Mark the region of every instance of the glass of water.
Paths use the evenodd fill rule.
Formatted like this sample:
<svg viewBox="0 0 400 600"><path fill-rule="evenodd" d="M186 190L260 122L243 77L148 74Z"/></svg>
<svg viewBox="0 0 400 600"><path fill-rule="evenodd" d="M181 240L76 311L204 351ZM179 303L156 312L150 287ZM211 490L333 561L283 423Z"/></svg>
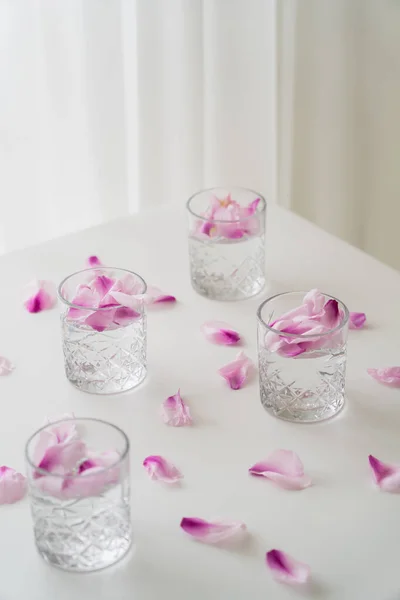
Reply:
<svg viewBox="0 0 400 600"><path fill-rule="evenodd" d="M321 327L322 333L312 335L305 333L291 333L290 314L294 314L302 303L305 292L287 292L272 297L263 302L258 309L258 348L260 393L262 405L271 414L279 418L295 422L318 422L336 415L343 407L345 400L346 349L349 313L347 308L342 302L327 294L323 294L325 301L333 303L337 311L337 318L334 328ZM283 315L288 317L289 321L283 321L288 325L274 330L274 325Z"/></svg>
<svg viewBox="0 0 400 600"><path fill-rule="evenodd" d="M250 190L239 188L214 188L199 192L190 198L187 203L189 219L189 255L192 286L199 294L217 300L228 301L245 299L257 294L262 290L265 284L265 235L266 203L264 198L259 194Z"/></svg>
<svg viewBox="0 0 400 600"><path fill-rule="evenodd" d="M58 292L61 310L62 341L66 376L71 383L83 391L98 394L106 394L122 392L137 386L146 377L146 317L143 296L146 291L146 283L138 274L122 269L98 267L81 271L69 276L60 284Z"/></svg>
<svg viewBox="0 0 400 600"><path fill-rule="evenodd" d="M113 564L122 558L130 548L132 539L130 509L129 452L129 442L125 433L114 425L99 420L66 418L46 425L31 436L26 446L27 475L36 546L43 559L51 565L67 570L80 572L98 570Z"/></svg>

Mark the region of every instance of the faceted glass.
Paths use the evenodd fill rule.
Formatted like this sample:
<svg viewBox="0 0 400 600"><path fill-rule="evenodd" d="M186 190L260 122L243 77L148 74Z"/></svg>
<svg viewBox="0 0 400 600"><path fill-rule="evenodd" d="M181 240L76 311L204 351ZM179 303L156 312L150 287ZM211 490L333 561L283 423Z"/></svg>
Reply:
<svg viewBox="0 0 400 600"><path fill-rule="evenodd" d="M215 188L199 192L190 198L187 204L189 220L189 249L190 269L192 286L199 294L217 300L229 301L246 299L259 293L265 285L265 233L266 203L264 198L255 192L240 188ZM230 220L228 211L223 211L223 220L210 215L210 206L219 200L222 208L226 208L231 199L240 206L244 213L253 201L258 204L254 214Z"/></svg>
<svg viewBox="0 0 400 600"><path fill-rule="evenodd" d="M305 292L289 292L274 296L262 303L258 310L258 350L260 391L261 401L265 409L278 418L296 422L315 422L327 419L337 414L343 408L345 397L346 346L348 329L348 308L338 300L340 319L339 325L333 329L319 335L310 335L286 333L273 329L272 323L282 315L301 305ZM279 335L279 339L293 341L296 337L296 343L311 342L310 349L296 356L285 356L276 351L272 351L266 337L269 332ZM336 299L324 293L326 299Z"/></svg>
<svg viewBox="0 0 400 600"><path fill-rule="evenodd" d="M135 387L145 378L147 370L146 353L146 314L143 300L135 300L135 318L119 326L112 322L104 328L94 328L85 322L85 316L107 316L115 307L97 308L93 307L85 308L72 304L77 291L97 276L103 276L117 280L129 277L135 286L137 295L143 295L147 289L143 279L135 273L121 269L99 267L78 272L66 278L59 286L59 296L61 312L62 341L66 376L71 383L83 391L98 394L105 394L122 392ZM78 309L79 319L75 317L74 309Z"/></svg>
<svg viewBox="0 0 400 600"><path fill-rule="evenodd" d="M129 441L124 432L110 423L92 419L67 419L47 425L38 431L28 440L26 448L27 473L35 542L39 553L45 561L54 566L71 571L93 571L112 565L123 557L131 546L132 539L130 509L129 456ZM118 459L106 467L87 470L84 474L79 474L79 467L72 474L64 475L38 468L37 453L43 446L43 440L51 440L55 432L62 432L65 426L70 427L71 422L75 424L79 436L87 446L89 457L93 456L92 452L108 454L112 452ZM65 444L68 442L57 436L56 444Z"/></svg>

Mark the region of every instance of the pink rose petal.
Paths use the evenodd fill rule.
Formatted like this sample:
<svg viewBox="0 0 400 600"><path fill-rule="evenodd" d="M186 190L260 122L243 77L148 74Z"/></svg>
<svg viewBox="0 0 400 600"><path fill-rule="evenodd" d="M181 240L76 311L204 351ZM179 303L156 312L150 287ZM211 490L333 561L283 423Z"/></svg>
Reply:
<svg viewBox="0 0 400 600"><path fill-rule="evenodd" d="M52 496L60 499L64 499L63 493L63 489L65 478L51 475L39 475L36 477L34 477L34 486L44 494Z"/></svg>
<svg viewBox="0 0 400 600"><path fill-rule="evenodd" d="M45 425L50 425L54 423L54 427L48 427L39 433L37 442L33 452L33 463L38 466L45 456L49 448L56 446L59 444L67 444L78 439L78 434L73 414L67 413L62 415L51 417L52 418L47 417L45 421ZM59 423L56 421L62 421Z"/></svg>
<svg viewBox="0 0 400 600"><path fill-rule="evenodd" d="M317 289L312 289L305 295L303 299L303 303L307 310L308 315L313 315L317 314L321 312L325 304L325 296Z"/></svg>
<svg viewBox="0 0 400 600"><path fill-rule="evenodd" d="M183 477L180 471L173 464L163 457L158 455L153 455L148 457L143 461L143 465L147 471L148 474L151 479L161 481L165 483L175 483Z"/></svg>
<svg viewBox="0 0 400 600"><path fill-rule="evenodd" d="M137 293L141 290L141 283L133 276L128 274L119 280L102 275L98 275L86 284L78 286L76 294L72 299L72 304L83 308L71 307L68 312L68 318L80 321L98 332L102 332L107 329L114 329L118 327L123 327L131 323L141 315L140 309L143 303L143 295Z"/></svg>
<svg viewBox="0 0 400 600"><path fill-rule="evenodd" d="M384 463L371 455L369 457L369 463L372 470L375 482L382 490L393 493L397 493L400 492L400 466L386 463Z"/></svg>
<svg viewBox="0 0 400 600"><path fill-rule="evenodd" d="M110 309L98 310L87 316L85 320L85 324L89 326L95 330L101 332L110 327L114 321L115 309L111 308Z"/></svg>
<svg viewBox="0 0 400 600"><path fill-rule="evenodd" d="M85 320L97 307L100 301L100 295L88 286L82 284L78 289L76 295L72 299L72 304L82 307L82 309L70 307L68 311L68 318L75 320Z"/></svg>
<svg viewBox="0 0 400 600"><path fill-rule="evenodd" d="M118 481L119 475L118 469L105 471L102 467L95 467L86 470L77 476L70 478L67 477L63 479L62 487L58 496L63 499L81 498L94 497L104 493L111 485L115 485Z"/></svg>
<svg viewBox="0 0 400 600"><path fill-rule="evenodd" d="M214 544L233 537L246 531L246 526L243 522L235 521L208 521L198 518L193 517L191 518L183 518L180 525L183 530L188 534L199 541L206 543Z"/></svg>
<svg viewBox="0 0 400 600"><path fill-rule="evenodd" d="M103 266L102 262L100 260L97 256L93 255L91 256L89 256L87 260L87 263L89 267L99 267Z"/></svg>
<svg viewBox="0 0 400 600"><path fill-rule="evenodd" d="M212 232L214 226L212 222L208 221L200 221L198 224L198 229L199 233L205 236L211 236Z"/></svg>
<svg viewBox="0 0 400 600"><path fill-rule="evenodd" d="M118 291L111 290L106 299L115 301L120 306L131 309L136 311L140 306L142 302L142 297L138 295L133 295Z"/></svg>
<svg viewBox="0 0 400 600"><path fill-rule="evenodd" d="M202 331L208 340L214 343L224 345L232 345L237 344L240 340L240 334L228 326L226 323L217 321L209 321L204 323L201 327Z"/></svg>
<svg viewBox="0 0 400 600"><path fill-rule="evenodd" d="M75 468L77 464L85 458L86 452L86 446L84 442L80 440L74 440L67 442L61 443L48 447L38 465L38 468L50 473L61 474L66 474ZM41 476L38 472L36 476Z"/></svg>
<svg viewBox="0 0 400 600"><path fill-rule="evenodd" d="M276 352L285 358L293 358L310 351L319 350L331 346L338 346L342 344L342 337L340 333L330 333L330 330L337 328L343 318L343 314L339 309L338 301L333 298L325 301L325 296L315 288L304 296L303 304L285 313L269 324L273 329L281 331L282 335L270 330L265 336L265 347L272 352ZM313 339L305 336L315 336ZM299 337L294 336L299 333Z"/></svg>
<svg viewBox="0 0 400 600"><path fill-rule="evenodd" d="M350 312L349 315L349 328L352 329L359 329L363 327L366 321L366 315L365 313L355 312Z"/></svg>
<svg viewBox="0 0 400 600"><path fill-rule="evenodd" d="M179 388L177 394L169 397L162 403L161 411L161 415L164 421L168 425L178 427L192 424L192 420L189 408L182 399L180 394L180 390Z"/></svg>
<svg viewBox="0 0 400 600"><path fill-rule="evenodd" d="M169 295L163 292L158 288L154 286L148 286L145 296L145 300L146 304L150 305L154 304L173 303L177 302L175 296Z"/></svg>
<svg viewBox="0 0 400 600"><path fill-rule="evenodd" d="M256 198L246 207L240 209L240 218L245 234L250 235L255 235L258 233L260 225L259 220L256 214L258 206L262 198Z"/></svg>
<svg viewBox="0 0 400 600"><path fill-rule="evenodd" d="M216 228L217 234L221 237L229 239L240 239L246 235L246 230L240 222L235 223L219 223Z"/></svg>
<svg viewBox="0 0 400 600"><path fill-rule="evenodd" d="M375 379L381 383L395 387L400 387L400 366L395 367L383 368L376 369L372 368L367 369L367 372Z"/></svg>
<svg viewBox="0 0 400 600"><path fill-rule="evenodd" d="M15 367L14 366L9 359L8 359L4 357L0 357L0 376L4 376L8 375L13 371Z"/></svg>
<svg viewBox="0 0 400 600"><path fill-rule="evenodd" d="M110 485L117 483L120 477L120 454L115 450L100 452L89 449L79 437L74 414L64 414L47 420L48 427L39 434L38 441L33 453L33 461L39 468L49 473L44 475L38 470L34 472L35 486L45 493L61 499L71 499L77 497L88 497L100 494Z"/></svg>
<svg viewBox="0 0 400 600"><path fill-rule="evenodd" d="M36 313L53 308L56 302L56 290L55 285L50 281L42 280L38 280L30 283L26 288L26 299L23 304L30 313Z"/></svg>
<svg viewBox="0 0 400 600"><path fill-rule="evenodd" d="M218 372L227 382L234 391L242 388L248 377L250 371L253 367L252 361L247 357L243 351L241 351L233 362L229 363L218 370Z"/></svg>
<svg viewBox="0 0 400 600"><path fill-rule="evenodd" d="M94 278L94 280L90 283L90 287L102 300L114 285L115 281L113 278L108 277L105 275L99 275Z"/></svg>
<svg viewBox="0 0 400 600"><path fill-rule="evenodd" d="M286 553L276 549L274 549L266 553L266 562L274 578L279 582L291 584L306 584L310 577L310 570L309 566L298 561Z"/></svg>
<svg viewBox="0 0 400 600"><path fill-rule="evenodd" d="M78 439L78 433L76 425L75 416L73 413L65 413L60 415L51 417L52 418L47 417L46 424L54 424L50 431L51 435L55 436L56 443L67 443L74 440ZM49 430L45 430L41 435L49 432Z"/></svg>
<svg viewBox="0 0 400 600"><path fill-rule="evenodd" d="M259 204L261 200L260 198L256 198L255 200L251 201L247 207L241 209L241 218L245 218L249 216L253 216L256 212Z"/></svg>
<svg viewBox="0 0 400 600"><path fill-rule="evenodd" d="M105 491L109 486L118 483L120 476L120 469L119 462L121 457L118 451L112 450L113 451L99 452L87 451L86 459L79 465L78 474L74 477L68 478L64 478L60 492L60 496L64 498L83 497L97 496Z"/></svg>
<svg viewBox="0 0 400 600"><path fill-rule="evenodd" d="M341 318L340 314L337 300L333 299L329 299L325 304L323 309L323 313L319 319L319 322L323 325L328 329L332 329L338 326L340 322Z"/></svg>
<svg viewBox="0 0 400 600"><path fill-rule="evenodd" d="M329 300L326 303L325 296L317 289L311 289L304 297L301 305L284 313L277 319L270 324L270 326L276 328L274 324L280 321L293 321L300 322L306 320L321 320L325 313L325 308L328 308L328 315L332 316L334 314L332 310L336 306L332 303L328 305Z"/></svg>
<svg viewBox="0 0 400 600"><path fill-rule="evenodd" d="M268 331L264 339L265 346L272 352L276 352L284 357L294 357L311 350L321 349L329 340L328 336L322 337L317 337L326 331L326 327L314 320L310 320L305 317L302 321L289 320L276 321L273 328L285 333L294 335L298 334L299 337L289 337ZM303 334L310 335L315 335L315 338L301 338Z"/></svg>
<svg viewBox="0 0 400 600"><path fill-rule="evenodd" d="M95 452L88 449L85 460L79 465L78 473L82 473L93 468L100 468L105 469L117 464L121 458L120 454L117 450L113 450L102 452Z"/></svg>
<svg viewBox="0 0 400 600"><path fill-rule="evenodd" d="M281 487L288 490L301 490L311 485L311 479L304 474L304 467L299 457L294 452L286 450L277 450L270 455L266 460L255 464L249 470L250 474L256 476L262 476L274 482Z"/></svg>
<svg viewBox="0 0 400 600"><path fill-rule="evenodd" d="M130 324L141 316L139 312L129 307L123 306L116 308L113 319L113 322L119 326L125 326Z"/></svg>
<svg viewBox="0 0 400 600"><path fill-rule="evenodd" d="M259 224L256 214L261 199L257 198L251 202L247 207L242 207L229 195L225 198L220 199L216 197L212 199L209 207L206 212L202 215L205 221L197 221L194 232L200 239L209 237L215 238L239 239L247 235L254 235L258 232Z"/></svg>
<svg viewBox="0 0 400 600"><path fill-rule="evenodd" d="M115 281L110 293L117 291L128 295L135 296L139 295L143 293L143 284L140 279L139 279L132 274L127 272L121 279Z"/></svg>
<svg viewBox="0 0 400 600"><path fill-rule="evenodd" d="M9 504L17 502L25 496L26 490L26 479L22 474L11 468L6 466L0 466L0 504Z"/></svg>
<svg viewBox="0 0 400 600"><path fill-rule="evenodd" d="M84 456L80 454L76 456L78 459L75 463L73 458L69 464L70 469L64 469L60 467L53 471L55 475L66 475L59 477L52 475L41 475L37 473L35 479L35 486L45 493L63 500L67 499L89 497L96 496L102 493L110 486L118 483L120 476L120 454L115 450L103 452L97 452L91 451L85 448ZM64 466L68 465L64 460Z"/></svg>

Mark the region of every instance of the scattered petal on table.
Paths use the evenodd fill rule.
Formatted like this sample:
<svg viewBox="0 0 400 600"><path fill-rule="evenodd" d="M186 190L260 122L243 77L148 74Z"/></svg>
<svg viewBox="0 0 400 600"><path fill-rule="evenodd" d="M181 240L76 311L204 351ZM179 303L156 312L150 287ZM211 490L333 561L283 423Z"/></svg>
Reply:
<svg viewBox="0 0 400 600"><path fill-rule="evenodd" d="M24 305L29 313L36 313L53 308L56 302L56 289L53 282L44 280L38 280L30 283L26 288L26 298Z"/></svg>
<svg viewBox="0 0 400 600"><path fill-rule="evenodd" d="M236 344L240 341L240 337L239 333L234 330L230 327L226 323L217 321L209 321L204 323L201 327L202 331L208 340L214 343L224 345L232 345Z"/></svg>
<svg viewBox="0 0 400 600"><path fill-rule="evenodd" d="M232 389L235 390L241 389L246 381L250 371L253 366L251 359L250 360L242 350L237 356L235 360L219 369L218 373L224 378Z"/></svg>
<svg viewBox="0 0 400 600"><path fill-rule="evenodd" d="M246 526L243 522L235 521L208 521L198 518L193 517L191 518L183 518L180 525L185 532L196 539L205 543L214 544L233 537L246 531Z"/></svg>
<svg viewBox="0 0 400 600"><path fill-rule="evenodd" d="M369 457L369 463L371 467L376 484L383 490L389 492L400 492L400 465L396 465L384 463L371 455Z"/></svg>
<svg viewBox="0 0 400 600"><path fill-rule="evenodd" d="M100 260L96 255L91 255L93 256L89 256L87 260L87 263L89 267L99 267L103 266L102 262Z"/></svg>
<svg viewBox="0 0 400 600"><path fill-rule="evenodd" d="M26 479L22 474L7 466L0 466L0 504L9 504L14 503L23 498L26 492Z"/></svg>
<svg viewBox="0 0 400 600"><path fill-rule="evenodd" d="M177 302L175 296L170 295L163 292L158 288L154 286L148 286L145 296L145 300L146 304L152 305L153 304L173 303Z"/></svg>
<svg viewBox="0 0 400 600"><path fill-rule="evenodd" d="M350 312L349 315L349 328L352 329L359 329L363 327L366 321L366 314L361 312Z"/></svg>
<svg viewBox="0 0 400 600"><path fill-rule="evenodd" d="M276 549L274 549L266 553L266 562L274 578L279 582L293 584L304 584L310 579L310 570L309 566L298 561L286 553Z"/></svg>
<svg viewBox="0 0 400 600"><path fill-rule="evenodd" d="M173 464L163 457L158 455L153 455L148 457L143 461L143 465L147 471L148 474L151 479L161 481L165 483L176 483L180 479L184 477L179 470Z"/></svg>
<svg viewBox="0 0 400 600"><path fill-rule="evenodd" d="M382 368L377 369L371 368L367 369L367 372L375 379L381 383L396 387L400 387L400 366L394 366L396 367Z"/></svg>
<svg viewBox="0 0 400 600"><path fill-rule="evenodd" d="M161 412L161 416L166 424L177 427L181 426L192 425L192 420L189 408L182 399L180 394L180 390L178 390L177 394L169 397L162 403Z"/></svg>
<svg viewBox="0 0 400 600"><path fill-rule="evenodd" d="M274 482L281 487L290 490L301 490L311 485L311 479L304 474L304 467L299 457L294 452L286 450L277 450L270 455L266 460L255 464L249 470L250 474L256 476L262 476Z"/></svg>
<svg viewBox="0 0 400 600"><path fill-rule="evenodd" d="M15 367L14 366L9 359L0 356L0 376L3 376L8 375L13 371Z"/></svg>

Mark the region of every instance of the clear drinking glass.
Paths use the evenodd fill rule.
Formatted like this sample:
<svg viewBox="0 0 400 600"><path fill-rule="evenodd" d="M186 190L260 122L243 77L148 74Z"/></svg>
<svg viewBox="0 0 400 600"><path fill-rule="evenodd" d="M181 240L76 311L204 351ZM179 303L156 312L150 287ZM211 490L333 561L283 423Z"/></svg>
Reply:
<svg viewBox="0 0 400 600"><path fill-rule="evenodd" d="M100 277L107 285L107 279L115 281L124 292L140 296L146 292L146 284L142 278L135 273L122 269L98 267L81 271L71 275L61 282L58 292L61 308L62 340L66 375L70 382L83 391L98 394L116 393L128 390L138 385L146 377L146 317L143 299L128 297L134 304L134 309L119 307L117 313L114 299L105 298L102 303L111 305L101 308L96 308L96 293L93 294L94 281L101 283ZM83 307L78 303L82 301L90 306ZM90 305L94 298L94 305Z"/></svg>
<svg viewBox="0 0 400 600"><path fill-rule="evenodd" d="M27 475L36 546L43 559L53 566L72 571L93 571L112 565L126 554L131 545L132 538L130 510L129 455L129 441L124 432L112 424L94 419L74 419L70 418L48 424L32 435L26 446Z"/></svg>
<svg viewBox="0 0 400 600"><path fill-rule="evenodd" d="M261 401L266 410L278 418L296 422L315 422L327 419L337 414L343 407L345 400L346 347L349 315L347 307L338 299L339 324L334 328L318 335L311 335L295 333L284 333L273 328L273 323L281 316L301 305L306 292L287 292L271 297L261 304L258 310L258 347L260 390ZM326 300L336 300L334 297L324 294ZM299 352L294 356L289 355L294 352ZM297 350L293 350L295 343Z"/></svg>
<svg viewBox="0 0 400 600"><path fill-rule="evenodd" d="M259 194L250 190L239 188L214 188L199 192L190 198L187 203L189 219L189 254L192 286L199 294L213 299L226 301L246 299L260 292L265 284L265 235L266 203L264 198Z"/></svg>

